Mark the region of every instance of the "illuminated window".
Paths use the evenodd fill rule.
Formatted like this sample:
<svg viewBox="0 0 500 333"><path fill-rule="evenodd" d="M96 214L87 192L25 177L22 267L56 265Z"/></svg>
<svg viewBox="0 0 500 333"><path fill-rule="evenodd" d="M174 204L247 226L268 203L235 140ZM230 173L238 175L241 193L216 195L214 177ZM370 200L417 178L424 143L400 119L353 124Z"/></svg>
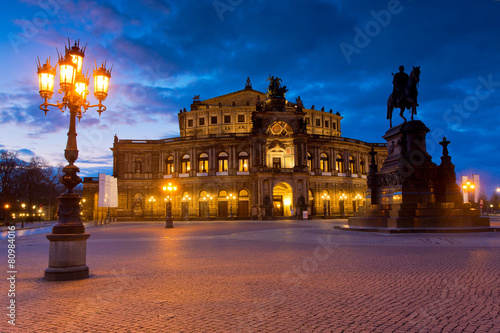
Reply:
<svg viewBox="0 0 500 333"><path fill-rule="evenodd" d="M238 155L238 162L239 168L238 166L238 171L248 171L248 164L249 162L248 157L248 153L244 152L240 152Z"/></svg>
<svg viewBox="0 0 500 333"><path fill-rule="evenodd" d="M328 157L325 153L321 153L320 158L320 167L323 172L328 172Z"/></svg>
<svg viewBox="0 0 500 333"><path fill-rule="evenodd" d="M339 154L337 154L336 159L336 170L340 173L344 173L344 165L342 156Z"/></svg>
<svg viewBox="0 0 500 333"><path fill-rule="evenodd" d="M360 167L361 171L360 169L361 174L366 174L366 171L365 162L364 158L360 157Z"/></svg>
<svg viewBox="0 0 500 333"><path fill-rule="evenodd" d="M349 171L352 173L357 173L355 160L352 155L351 157L350 155L349 160Z"/></svg>
<svg viewBox="0 0 500 333"><path fill-rule="evenodd" d="M204 153L201 153L199 157L199 165L198 172L203 173L209 172L208 171L208 167L209 159L208 154Z"/></svg>
<svg viewBox="0 0 500 333"><path fill-rule="evenodd" d="M221 152L218 156L218 171L220 172L224 172L228 171L228 154L224 152Z"/></svg>
<svg viewBox="0 0 500 333"><path fill-rule="evenodd" d="M181 162L181 173L189 173L190 169L190 156L187 154L186 154L182 157Z"/></svg>
<svg viewBox="0 0 500 333"><path fill-rule="evenodd" d="M312 170L312 156L308 151L307 156L307 166L309 170Z"/></svg>
<svg viewBox="0 0 500 333"><path fill-rule="evenodd" d="M166 174L171 175L169 174L173 174L174 170L174 160L173 156L169 156L166 161Z"/></svg>

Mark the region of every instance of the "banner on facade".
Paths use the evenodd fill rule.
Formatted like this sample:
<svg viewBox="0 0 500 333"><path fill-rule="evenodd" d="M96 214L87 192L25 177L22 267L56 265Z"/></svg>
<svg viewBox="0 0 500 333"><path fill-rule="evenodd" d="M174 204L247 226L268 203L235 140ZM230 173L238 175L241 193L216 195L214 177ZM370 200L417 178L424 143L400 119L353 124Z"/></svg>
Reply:
<svg viewBox="0 0 500 333"><path fill-rule="evenodd" d="M111 176L104 174L99 173L99 196L98 207L118 207L118 198L117 183L117 179Z"/></svg>

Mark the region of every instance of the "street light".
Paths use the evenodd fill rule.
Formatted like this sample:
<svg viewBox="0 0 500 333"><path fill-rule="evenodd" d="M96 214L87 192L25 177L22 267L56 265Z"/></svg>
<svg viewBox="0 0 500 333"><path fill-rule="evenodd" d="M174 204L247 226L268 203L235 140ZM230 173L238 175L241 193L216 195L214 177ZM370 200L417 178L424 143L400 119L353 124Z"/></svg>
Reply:
<svg viewBox="0 0 500 333"><path fill-rule="evenodd" d="M152 195L149 199L150 204L151 208L151 219L153 219L153 205L155 201L156 203L156 200Z"/></svg>
<svg viewBox="0 0 500 333"><path fill-rule="evenodd" d="M184 201L186 205L186 216L184 217L189 218L189 202L191 199L191 198L187 193L182 199L183 203Z"/></svg>
<svg viewBox="0 0 500 333"><path fill-rule="evenodd" d="M8 211L10 207L10 205L9 204L5 204L4 207L5 210L4 215L5 224L7 227L7 219Z"/></svg>
<svg viewBox="0 0 500 333"><path fill-rule="evenodd" d="M327 200L331 199L330 198L330 196L328 194L324 193L321 198L322 198L323 202L324 214L324 218L328 217L327 216Z"/></svg>
<svg viewBox="0 0 500 333"><path fill-rule="evenodd" d="M44 101L39 108L47 114L49 106L55 106L63 113L65 109L69 110L70 116L69 129L67 143L64 155L69 164L62 169L63 173L60 181L68 190L58 197L59 205L58 221L52 229L52 234L46 235L50 242L49 259L49 266L45 271L45 280L70 280L88 278L89 270L86 264L86 242L90 235L86 232L80 216L80 196L72 190L81 183L81 179L77 174L80 170L74 163L78 157L76 125L76 116L80 120L85 112L92 107L98 107L99 116L107 108L101 103L107 98L111 69L107 69L105 62L98 68L96 62L93 73L94 81L94 95L99 104L91 105L87 100L89 79L88 75L82 74L82 69L86 46L80 48L79 41L71 47L69 40L64 55L58 53L58 60L60 80L59 85L59 93L63 93L62 101L54 104L48 103L48 99L51 99L54 91L54 81L57 69L50 65L50 57L43 66L38 58L37 65L37 71L39 79L39 94Z"/></svg>
<svg viewBox="0 0 500 333"><path fill-rule="evenodd" d="M231 200L235 199L235 197L231 192L228 197L228 198L230 205L230 218L234 217L233 216L232 211L232 202Z"/></svg>
<svg viewBox="0 0 500 333"><path fill-rule="evenodd" d="M345 214L345 200L347 200L347 197L345 193L342 193L340 196L340 201L341 215L344 216Z"/></svg>
<svg viewBox="0 0 500 333"><path fill-rule="evenodd" d="M473 192L475 188L475 185L469 181L467 181L462 187L464 192L467 193L467 202L471 202L470 196L470 192Z"/></svg>
<svg viewBox="0 0 500 333"><path fill-rule="evenodd" d="M360 201L364 198L360 195L362 194L357 193L355 197L357 208L359 211L359 205L360 207L359 201Z"/></svg>
<svg viewBox="0 0 500 333"><path fill-rule="evenodd" d="M208 220L210 216L209 213L209 208L210 202L213 198L212 196L206 195L204 198L205 202L206 200L207 208L207 218Z"/></svg>
<svg viewBox="0 0 500 333"><path fill-rule="evenodd" d="M166 204L166 223L165 228L173 228L173 218L171 212L171 199L172 195L177 189L177 187L172 185L172 183L168 183L168 185L163 187L163 191L167 193Z"/></svg>
<svg viewBox="0 0 500 333"><path fill-rule="evenodd" d="M21 219L21 228L24 228L24 222L26 218L25 207L26 209L26 205L27 204L23 203L21 205L23 212L24 217L25 218Z"/></svg>

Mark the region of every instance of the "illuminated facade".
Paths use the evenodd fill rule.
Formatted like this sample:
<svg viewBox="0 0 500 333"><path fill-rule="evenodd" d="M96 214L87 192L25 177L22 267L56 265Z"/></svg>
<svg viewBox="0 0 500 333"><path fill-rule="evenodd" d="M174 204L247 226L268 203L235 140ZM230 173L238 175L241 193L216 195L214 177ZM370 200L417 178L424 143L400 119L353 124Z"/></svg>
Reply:
<svg viewBox="0 0 500 333"><path fill-rule="evenodd" d="M181 110L178 114L180 137L158 140L129 140L116 138L113 147L113 174L118 180L119 207L113 213L120 219L140 219L161 218L165 216L167 195L161 189L170 182L179 188L172 198L172 213L175 218L221 218L262 219L282 217L303 216L303 211L307 211L308 215L331 216L351 215L358 209L367 188L366 178L370 161L368 153L373 148L378 152L377 161L380 166L387 153L385 144L369 143L341 136L341 117L339 113L304 107L299 96L293 104L284 98L266 97L265 93L254 90L248 79L245 88L241 90L206 100L195 97L189 111ZM84 178L84 195L86 202L83 212L86 219L96 219L98 185L94 178Z"/></svg>

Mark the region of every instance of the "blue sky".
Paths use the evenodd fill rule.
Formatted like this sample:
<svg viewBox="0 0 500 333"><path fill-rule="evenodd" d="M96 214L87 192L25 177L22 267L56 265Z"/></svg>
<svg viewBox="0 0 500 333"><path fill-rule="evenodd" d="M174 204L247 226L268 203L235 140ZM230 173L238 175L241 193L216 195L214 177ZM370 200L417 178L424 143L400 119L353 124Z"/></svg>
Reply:
<svg viewBox="0 0 500 333"><path fill-rule="evenodd" d="M17 150L28 159L33 152L55 165L65 164L64 153L69 116L52 108L46 117L38 107L42 101L39 97L35 61L35 57L57 59L56 48L62 50L68 37L88 44L83 67L91 72L94 60L114 65L109 96L105 103L108 109L99 117L95 109L90 109L78 124L79 166L83 176L95 175L99 172L111 173L113 136L130 139L156 139L178 136L177 112L184 107L188 109L195 94L205 99L242 89L248 76L255 90L265 91L268 75L278 76L289 89L286 97L293 102L299 95L307 108L313 105L340 112L344 118L342 125L343 136L371 142L383 142L382 136L389 127L386 117L386 101L392 89L392 76L402 64L410 71L412 66L421 66L418 118L432 130L428 135L428 149L436 163L440 163L441 147L437 144L444 135L451 141L449 149L458 176L475 173L481 175L482 187L489 196L500 183L500 19L500 2L487 0L471 1L351 1L329 0L302 1L226 0L168 1L107 1L26 0L9 3L9 8L0 13L1 52L0 57L3 73L0 77L0 148ZM400 123L396 111L393 122ZM53 102L62 97L55 94Z"/></svg>

